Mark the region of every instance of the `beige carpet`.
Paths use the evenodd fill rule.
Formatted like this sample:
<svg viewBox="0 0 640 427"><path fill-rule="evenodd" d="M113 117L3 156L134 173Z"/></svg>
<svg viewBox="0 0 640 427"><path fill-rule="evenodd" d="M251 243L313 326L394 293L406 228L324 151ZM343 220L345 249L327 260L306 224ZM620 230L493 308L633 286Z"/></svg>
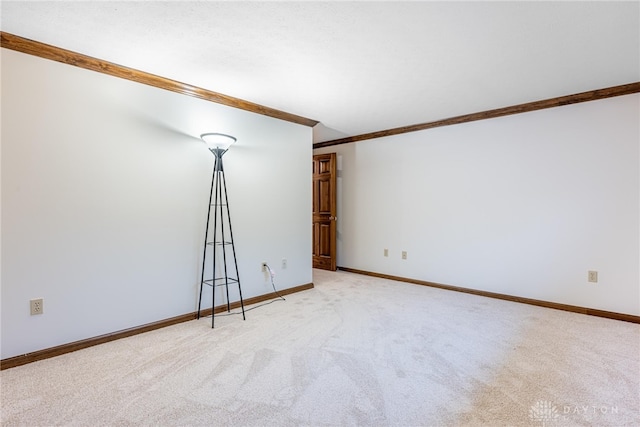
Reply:
<svg viewBox="0 0 640 427"><path fill-rule="evenodd" d="M315 289L287 296L287 300L274 302L248 312L246 322L240 316L218 317L212 331L208 317L1 372L1 424L32 426L66 425L89 426L109 425L210 426L553 426L640 426L640 325L559 311L342 272L314 271Z"/></svg>

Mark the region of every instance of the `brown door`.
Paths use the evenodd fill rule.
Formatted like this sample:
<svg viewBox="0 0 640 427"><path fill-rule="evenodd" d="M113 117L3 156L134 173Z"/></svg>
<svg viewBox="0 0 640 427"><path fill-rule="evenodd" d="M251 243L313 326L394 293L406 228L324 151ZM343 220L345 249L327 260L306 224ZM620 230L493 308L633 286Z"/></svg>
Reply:
<svg viewBox="0 0 640 427"><path fill-rule="evenodd" d="M313 156L313 268L317 268L335 271L336 267L336 173L336 153L317 155Z"/></svg>

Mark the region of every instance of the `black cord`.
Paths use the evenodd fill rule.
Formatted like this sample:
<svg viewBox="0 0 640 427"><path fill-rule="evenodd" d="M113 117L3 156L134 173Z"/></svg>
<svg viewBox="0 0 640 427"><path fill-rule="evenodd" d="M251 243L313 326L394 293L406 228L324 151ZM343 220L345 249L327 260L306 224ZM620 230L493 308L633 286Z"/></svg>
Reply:
<svg viewBox="0 0 640 427"><path fill-rule="evenodd" d="M285 301L287 300L281 295L280 295L276 289L273 278L274 276L273 270L269 267L269 265L265 262L264 264L268 271L271 279L271 283L275 294L279 296L278 297Z"/></svg>
<svg viewBox="0 0 640 427"><path fill-rule="evenodd" d="M278 298L272 300L250 308L244 310L244 312L250 311L257 308L271 304L279 300L287 301L276 289L273 278L274 274L270 267L265 262L264 265L267 269L271 278L271 282L274 292L278 297ZM214 317L224 317L228 316L241 314L243 312L232 312L224 314L218 314ZM214 316L213 312L211 315L207 316L208 317Z"/></svg>

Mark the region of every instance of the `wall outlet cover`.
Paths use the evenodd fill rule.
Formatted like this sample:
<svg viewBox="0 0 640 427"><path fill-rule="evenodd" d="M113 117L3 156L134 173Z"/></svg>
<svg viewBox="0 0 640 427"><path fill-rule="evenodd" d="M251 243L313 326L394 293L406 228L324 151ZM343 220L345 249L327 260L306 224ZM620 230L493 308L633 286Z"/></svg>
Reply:
<svg viewBox="0 0 640 427"><path fill-rule="evenodd" d="M30 314L32 315L36 315L43 314L43 300L44 299L40 298L38 299L34 299L30 300Z"/></svg>

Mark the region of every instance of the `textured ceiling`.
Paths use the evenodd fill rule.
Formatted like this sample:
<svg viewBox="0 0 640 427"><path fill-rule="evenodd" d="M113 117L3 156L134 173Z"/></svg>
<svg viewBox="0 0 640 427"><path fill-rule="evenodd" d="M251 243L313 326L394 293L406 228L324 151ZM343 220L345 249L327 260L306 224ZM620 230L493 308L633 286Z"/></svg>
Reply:
<svg viewBox="0 0 640 427"><path fill-rule="evenodd" d="M3 31L320 121L314 130L314 142L438 120L459 115L640 81L640 2L624 2L229 2L151 1L129 2L1 2L1 26Z"/></svg>

